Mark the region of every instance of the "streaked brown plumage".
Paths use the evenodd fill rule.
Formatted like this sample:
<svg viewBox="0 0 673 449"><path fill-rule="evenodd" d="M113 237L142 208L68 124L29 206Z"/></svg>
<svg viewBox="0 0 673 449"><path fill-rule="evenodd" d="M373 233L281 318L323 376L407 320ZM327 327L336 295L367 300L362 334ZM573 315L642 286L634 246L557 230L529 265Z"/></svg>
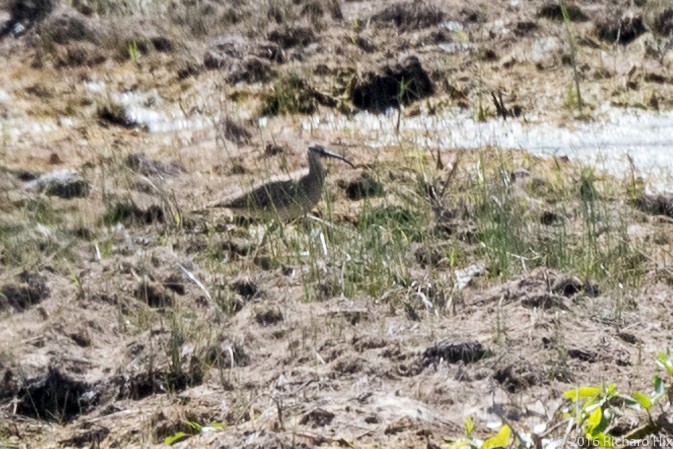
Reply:
<svg viewBox="0 0 673 449"><path fill-rule="evenodd" d="M341 160L354 167L352 163L345 158L329 151L319 144L308 148L309 173L298 180L289 180L269 182L232 200L214 206L231 209L236 215L256 218L261 217L276 217L282 220L289 220L304 215L313 209L319 201L321 196L325 178L325 171L321 162L321 157L329 157Z"/></svg>

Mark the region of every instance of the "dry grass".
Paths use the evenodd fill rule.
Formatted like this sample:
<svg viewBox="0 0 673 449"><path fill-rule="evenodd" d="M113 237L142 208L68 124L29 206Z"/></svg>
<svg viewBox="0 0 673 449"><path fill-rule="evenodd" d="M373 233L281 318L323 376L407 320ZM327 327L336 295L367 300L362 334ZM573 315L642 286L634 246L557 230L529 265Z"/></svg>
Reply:
<svg viewBox="0 0 673 449"><path fill-rule="evenodd" d="M465 409L475 416L482 437L493 406L503 408L520 429L561 419L552 413L563 389L613 380L623 389L648 389L655 368L651 356L667 346L670 289L671 225L638 212L631 203L643 187L560 158L536 158L525 153L488 148L462 153L418 144L400 131L397 144L373 149L361 143L374 140L365 128L338 135L325 125L313 128L295 114L311 112L322 121L329 92L344 92L349 74L360 73L372 63L354 43L363 23L337 25L327 2L259 2L236 8L226 4L186 3L169 12L165 3L93 3L100 20L112 28L109 61L96 68L61 66L58 80L45 70L13 66L0 74L16 113L47 125L39 132L4 130L1 165L44 172L60 165L82 167L93 188L88 199L65 201L27 193L12 172L0 172L0 286L4 292L26 291L34 274L44 275L51 295L21 312L0 299L0 376L13 376L0 403L0 421L16 421L24 438L40 447L60 438L63 445L151 445L189 427L184 422L225 422L227 430L193 436L195 446L238 445L255 438L261 447L276 444L334 445L353 440L362 447L419 445L461 435ZM469 27L460 38L494 50L496 59L473 67L471 54L434 53L422 61L438 87L437 95L399 115L402 125L411 114L474 105L497 84L510 80L506 101L520 102L525 112L562 110L568 77L560 75L561 54L537 62L524 58L531 42L491 42ZM286 175L305 166L304 147L315 140L337 147L360 165L356 172L332 165L322 202L313 217L287 224L233 222L225 217L193 212L272 173ZM242 32L264 40L269 30L299 29L311 23L317 35L286 50L294 61L278 67L278 78L266 85L232 85L214 70L179 79L173 64L185 47L164 54L154 47L153 37L199 36L185 45L198 49L222 32ZM160 103L145 106L186 120L206 118L215 126L151 133L99 123L96 113L111 105L107 92L156 90ZM388 4L377 9L389 26L370 36L376 58L459 38L417 29L444 19L442 11L421 2L397 25ZM9 396L26 399L20 387L45 376L50 365L73 392L94 390L100 395L75 413L67 400L22 406L26 419L9 413ZM456 363L423 360L425 350L437 346L486 347L487 358ZM349 200L349 187L365 173L382 186L367 197ZM616 80L585 79L595 98ZM16 430L0 426L0 444L15 444ZM75 124L55 126L54 111L62 111ZM263 108L286 115L254 122ZM140 30L130 16L140 13L149 24ZM146 164L129 164L128 155L141 153ZM602 49L586 49L582 60L591 61ZM52 37L43 50L65 45ZM347 14L364 5L343 3ZM496 60L511 51L510 66ZM487 21L495 14L490 8L479 17ZM646 99L648 87L632 94ZM558 24L541 24L539 34ZM424 420L408 422L422 410ZM276 145L284 151L266 151L267 145ZM558 26L549 34L563 36Z"/></svg>

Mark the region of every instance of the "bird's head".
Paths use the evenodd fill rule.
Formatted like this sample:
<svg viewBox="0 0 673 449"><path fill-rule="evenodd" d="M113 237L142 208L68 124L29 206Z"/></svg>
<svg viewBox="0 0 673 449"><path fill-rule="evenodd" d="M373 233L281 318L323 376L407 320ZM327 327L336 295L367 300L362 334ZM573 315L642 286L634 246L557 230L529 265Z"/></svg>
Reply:
<svg viewBox="0 0 673 449"><path fill-rule="evenodd" d="M327 157L341 160L345 162L351 166L351 167L355 168L355 165L345 158L339 155L328 150L322 145L313 145L308 147L309 157L315 155L321 157Z"/></svg>

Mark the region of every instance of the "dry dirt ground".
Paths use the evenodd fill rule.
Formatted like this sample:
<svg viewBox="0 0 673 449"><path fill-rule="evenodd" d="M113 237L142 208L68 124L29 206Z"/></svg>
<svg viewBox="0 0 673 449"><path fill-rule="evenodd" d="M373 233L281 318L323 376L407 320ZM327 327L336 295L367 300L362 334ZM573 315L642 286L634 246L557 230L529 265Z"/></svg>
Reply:
<svg viewBox="0 0 673 449"><path fill-rule="evenodd" d="M0 13L0 447L152 447L183 431L185 436L175 447L307 448L312 447L446 447L465 434L465 418L473 418L476 438L492 437L503 422L525 434L545 423L544 437L563 437L571 404L562 394L573 387L616 383L619 392L652 391L654 374L673 381L654 361L672 339L671 199L641 195L642 181L635 176L619 181L563 158L539 159L522 152L489 148L467 153L458 148L417 148L402 134L396 147L365 146L356 131L345 137L307 126L304 118L403 107L399 118L457 109L484 120L593 120L592 112L605 102L626 107L665 109L673 107L673 7L664 0L570 2L567 25L556 1L340 1L336 0L143 2L1 0ZM347 155L358 168L331 163L326 193L313 218L282 224L235 221L221 211L204 208L271 174L293 173L305 166L305 147L316 141ZM627 410L624 400L605 401L603 408L614 414L606 434L636 437L673 435L667 397L650 412ZM581 88L582 108L573 81L574 70ZM62 183L39 176L58 172ZM571 429L570 436L583 435L582 424Z"/></svg>

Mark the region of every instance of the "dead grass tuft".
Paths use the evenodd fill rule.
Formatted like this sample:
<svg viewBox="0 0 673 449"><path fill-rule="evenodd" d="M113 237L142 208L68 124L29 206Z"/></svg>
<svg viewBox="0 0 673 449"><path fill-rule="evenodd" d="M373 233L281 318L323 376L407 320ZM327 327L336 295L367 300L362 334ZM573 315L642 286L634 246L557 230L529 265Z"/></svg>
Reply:
<svg viewBox="0 0 673 449"><path fill-rule="evenodd" d="M371 16L370 21L382 24L392 24L401 30L406 32L425 28L437 25L443 21L445 17L445 13L431 2L422 1L396 2Z"/></svg>

